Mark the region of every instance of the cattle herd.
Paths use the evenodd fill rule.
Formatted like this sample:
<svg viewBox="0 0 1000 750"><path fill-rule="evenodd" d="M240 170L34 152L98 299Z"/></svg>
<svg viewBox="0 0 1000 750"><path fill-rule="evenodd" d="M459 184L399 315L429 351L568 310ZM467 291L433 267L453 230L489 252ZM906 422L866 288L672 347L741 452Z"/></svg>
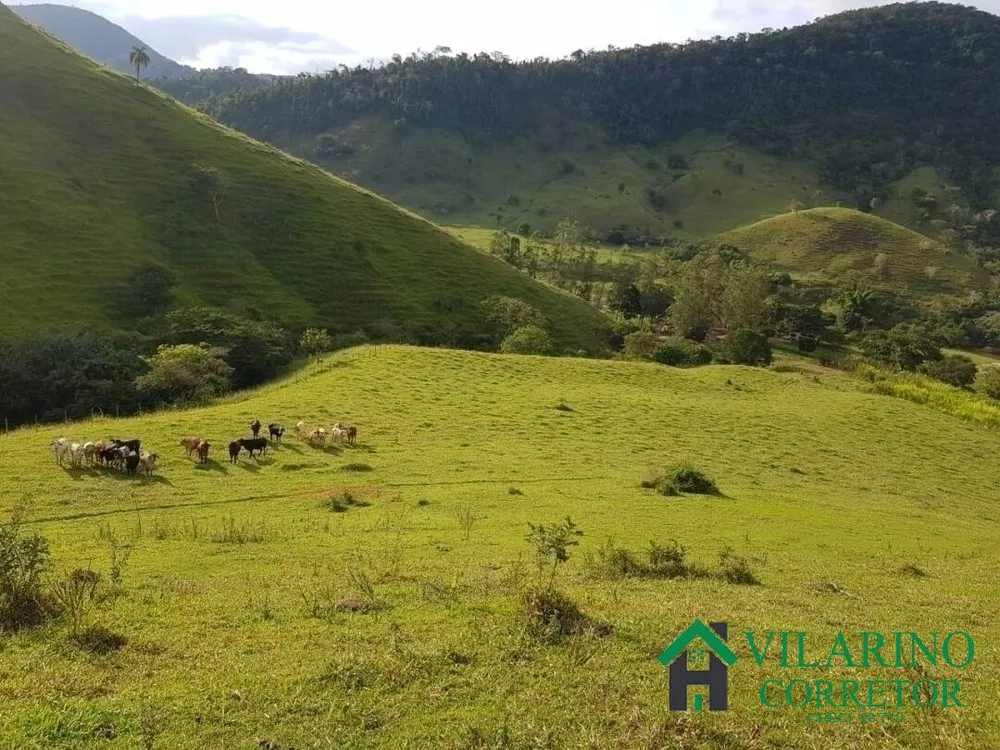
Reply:
<svg viewBox="0 0 1000 750"><path fill-rule="evenodd" d="M140 439L121 440L113 439L78 443L62 437L49 444L54 451L57 464L63 467L67 460L73 468L101 466L110 469L115 469L129 475L134 475L140 472L152 476L159 454L141 450ZM230 462L235 463L239 461L240 453L245 450L251 458L263 456L271 442L281 443L285 430L283 425L275 423L267 425L268 437L261 437L262 424L258 419L250 424L253 438L233 438L228 447ZM324 446L328 440L355 443L357 438L357 426L338 423L328 430L322 427L311 429L303 422L298 422L295 433L313 445ZM196 455L201 463L208 463L211 443L200 437L191 436L183 438L179 443L189 457Z"/></svg>

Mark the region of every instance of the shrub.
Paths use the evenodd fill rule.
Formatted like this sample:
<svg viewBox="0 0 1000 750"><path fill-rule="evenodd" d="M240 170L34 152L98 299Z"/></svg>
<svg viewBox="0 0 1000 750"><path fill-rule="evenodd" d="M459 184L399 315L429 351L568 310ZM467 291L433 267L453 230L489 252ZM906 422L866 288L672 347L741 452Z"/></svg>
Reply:
<svg viewBox="0 0 1000 750"><path fill-rule="evenodd" d="M1000 400L1000 366L991 366L985 368L979 372L975 380L975 386L978 391L991 398Z"/></svg>
<svg viewBox="0 0 1000 750"><path fill-rule="evenodd" d="M967 357L961 356L946 356L942 360L927 362L920 368L924 373L940 381L962 388L967 388L975 382L977 373L977 367L973 361Z"/></svg>
<svg viewBox="0 0 1000 750"><path fill-rule="evenodd" d="M323 503L323 507L335 513L344 513L352 507L367 507L371 504L364 500L355 497L349 492L345 491L340 495L331 496Z"/></svg>
<svg viewBox="0 0 1000 750"><path fill-rule="evenodd" d="M714 481L699 470L690 466L682 465L663 472L656 469L647 469L641 486L648 489L657 489L662 495L673 496L684 493L719 496L721 493Z"/></svg>
<svg viewBox="0 0 1000 750"><path fill-rule="evenodd" d="M564 636L590 633L600 636L609 635L613 630L612 625L595 621L580 610L577 604L566 594L551 588L532 588L523 591L520 597L519 606L520 621L525 632L531 639L547 643L554 643Z"/></svg>
<svg viewBox="0 0 1000 750"><path fill-rule="evenodd" d="M877 331L866 336L861 343L861 349L864 355L875 362L904 370L916 370L923 362L941 360L940 348L931 339L913 325L900 324L887 331Z"/></svg>
<svg viewBox="0 0 1000 750"><path fill-rule="evenodd" d="M103 626L93 625L77 633L73 639L81 648L94 654L105 655L119 650L127 644L128 640L126 636L111 631Z"/></svg>
<svg viewBox="0 0 1000 750"><path fill-rule="evenodd" d="M719 561L720 565L719 572L719 577L729 583L739 585L761 585L760 581L752 571L747 559L738 555L728 546L720 552Z"/></svg>
<svg viewBox="0 0 1000 750"><path fill-rule="evenodd" d="M648 571L651 576L657 578L680 578L688 575L689 569L685 562L686 549L675 540L671 541L666 547L651 541L647 553L649 561Z"/></svg>
<svg viewBox="0 0 1000 750"><path fill-rule="evenodd" d="M659 343L658 338L652 332L646 331L636 331L625 336L623 347L623 353L627 358L634 359L652 359L657 350Z"/></svg>
<svg viewBox="0 0 1000 750"><path fill-rule="evenodd" d="M599 576L615 580L626 578L643 578L666 579L706 577L708 572L697 566L686 563L686 549L673 539L665 546L651 540L645 554L647 561L641 561L629 549L617 546L612 539L608 539L592 554L588 554L586 560L591 570Z"/></svg>
<svg viewBox="0 0 1000 750"><path fill-rule="evenodd" d="M772 360L772 350L766 337L761 333L748 329L739 329L726 337L724 349L730 361L735 364L763 366L770 364Z"/></svg>
<svg viewBox="0 0 1000 750"><path fill-rule="evenodd" d="M165 311L173 300L172 289L178 284L175 276L168 268L155 264L148 264L137 268L130 273L122 288L113 299L113 312L131 318L138 318L158 315Z"/></svg>
<svg viewBox="0 0 1000 750"><path fill-rule="evenodd" d="M21 533L19 517L15 516L12 520L0 527L0 629L13 630L36 626L43 622L48 612L42 584L42 576L48 566L49 552L47 541L36 534L27 535Z"/></svg>
<svg viewBox="0 0 1000 750"><path fill-rule="evenodd" d="M341 470L351 472L370 472L374 470L374 468L368 464L364 463L352 462L343 466Z"/></svg>
<svg viewBox="0 0 1000 750"><path fill-rule="evenodd" d="M682 154L676 153L672 153L668 156L667 163L669 169L688 169L688 164L686 157Z"/></svg>
<svg viewBox="0 0 1000 750"><path fill-rule="evenodd" d="M552 352L553 343L548 333L543 329L535 325L529 325L518 328L504 338L500 345L500 352L508 354L532 354L543 355Z"/></svg>
<svg viewBox="0 0 1000 750"><path fill-rule="evenodd" d="M708 347L690 340L678 337L668 339L657 349L652 358L658 363L677 367L706 365L712 361L712 353Z"/></svg>
<svg viewBox="0 0 1000 750"><path fill-rule="evenodd" d="M818 341L813 335L803 335L799 337L797 344L799 351L805 353L813 353L818 347Z"/></svg>

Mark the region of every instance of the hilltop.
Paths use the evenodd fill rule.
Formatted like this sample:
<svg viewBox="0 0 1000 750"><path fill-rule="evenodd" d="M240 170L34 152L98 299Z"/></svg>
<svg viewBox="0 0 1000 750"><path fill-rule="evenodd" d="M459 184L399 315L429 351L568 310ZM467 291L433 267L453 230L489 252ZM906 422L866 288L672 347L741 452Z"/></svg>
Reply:
<svg viewBox="0 0 1000 750"><path fill-rule="evenodd" d="M719 242L733 245L749 253L758 260L802 278L845 285L857 280L923 293L944 293L957 294L974 289L986 289L988 275L967 257L948 250L936 241L886 220L854 210L841 208L816 208L777 216L725 233L718 237Z"/></svg>
<svg viewBox="0 0 1000 750"><path fill-rule="evenodd" d="M143 75L153 78L180 78L192 75L196 72L193 68L177 63L151 48L147 44L124 29L101 16L80 8L54 4L10 5L13 11L26 20L56 37L83 54L124 73L134 74L135 70L129 61L129 54L134 46L144 47L149 57L149 65L143 71Z"/></svg>
<svg viewBox="0 0 1000 750"><path fill-rule="evenodd" d="M1000 77L1000 17L958 5L928 2L888 5L834 15L800 27L691 43L576 53L568 59L514 62L501 55L427 54L395 59L382 67L305 76L259 90L239 92L208 105L219 120L326 165L442 221L512 228L523 222L548 230L565 214L606 233L624 226L635 233L701 239L788 209L793 201L808 207L836 202L883 212L925 232L955 203L979 210L995 205L994 167L1000 166L1000 135L989 124L1000 103L993 81ZM907 208L915 173L930 166L947 182L949 193L938 197L938 215L924 215Z"/></svg>
<svg viewBox="0 0 1000 750"><path fill-rule="evenodd" d="M655 656L695 618L726 620L733 632L797 629L827 648L829 633L902 628L918 633L969 631L976 637L976 661L961 674L963 707L892 725L893 740L902 747L932 747L939 737L969 750L996 747L1000 726L992 701L1000 684L996 663L998 575L996 492L1000 433L911 402L874 394L849 376L811 367L808 374L726 366L687 370L627 362L507 356L405 347L350 350L252 394L199 409L22 430L0 438L0 496L5 511L24 501L30 526L51 541L55 576L79 566L108 576L116 559L123 593L91 609L85 621L128 639L123 648L95 657L74 643L65 623L10 637L0 681L6 700L0 733L3 747L106 747L110 731L123 747L156 744L173 747L441 746L533 746L543 731L546 747L747 747L766 735L771 747L885 747L885 726L810 723L804 710L762 708L757 696L765 679L913 679L898 669L783 670L776 661L758 668L743 642L729 682L730 712L676 715L667 711L667 673ZM519 617L519 592L539 577L527 524L558 524L569 515L583 533L554 581L585 614L615 627L611 634L532 638ZM162 457L153 478L131 480L98 469L58 469L46 445L57 436L90 439L111 434L139 438ZM349 419L360 427L357 447L314 448L290 434L263 459L229 465L224 444L254 418L317 424ZM745 587L706 577L648 578L601 568L602 551L618 549L644 561L651 542L679 554L686 564L715 570L724 547L743 559L763 585ZM647 468L688 461L710 474L726 497L665 497L639 486ZM211 439L213 461L200 467L176 443L189 433ZM337 611L343 597L381 603L378 613Z"/></svg>
<svg viewBox="0 0 1000 750"><path fill-rule="evenodd" d="M377 323L404 327L419 340L457 343L483 332L482 298L497 293L519 298L543 310L561 346L594 349L598 313L578 300L546 288L375 195L221 126L154 90L89 61L33 29L7 9L0 9L0 201L5 208L0 217L0 293L6 301L0 313L0 334L49 329L70 324L113 325L108 301L131 270L154 261L167 267L179 279L176 295L180 304L211 304L237 312L271 317L290 327L319 324L341 332Z"/></svg>

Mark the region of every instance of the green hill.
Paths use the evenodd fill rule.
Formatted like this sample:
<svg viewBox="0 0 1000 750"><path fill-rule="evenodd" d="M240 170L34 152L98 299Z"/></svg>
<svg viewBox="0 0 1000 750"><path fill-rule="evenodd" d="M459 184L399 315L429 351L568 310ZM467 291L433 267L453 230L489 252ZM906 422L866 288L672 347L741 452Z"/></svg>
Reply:
<svg viewBox="0 0 1000 750"><path fill-rule="evenodd" d="M988 278L986 272L966 257L950 251L934 240L888 221L859 211L841 208L817 208L778 216L719 235L718 240L749 252L756 259L800 277L821 281L845 283L858 280L926 293L960 293L975 289L986 289Z"/></svg>
<svg viewBox="0 0 1000 750"><path fill-rule="evenodd" d="M428 215L459 223L512 228L523 222L549 229L565 214L606 234L623 227L632 234L703 238L788 209L793 201L809 206L835 203L885 211L886 216L929 231L931 220L948 221L953 203L978 211L997 205L995 168L1000 167L1000 136L991 125L1000 102L993 81L1000 77L1000 17L971 8L939 2L893 4L833 15L799 27L719 39L575 53L568 59L515 62L499 54L425 53L394 59L382 67L299 77L266 88L236 93L206 105L221 121L327 165ZM912 188L925 184L913 175L929 168L947 179L948 192L935 196L936 208L915 210Z"/></svg>
<svg viewBox="0 0 1000 750"><path fill-rule="evenodd" d="M0 438L0 509L26 503L27 531L50 540L54 579L80 567L100 573L107 592L112 559L118 559L121 589L87 610L82 627L100 626L128 640L117 652L90 654L111 638L73 642L68 621L4 638L0 746L7 748L493 747L514 748L886 748L954 748L992 750L1000 743L995 697L1000 687L1000 547L996 488L1000 480L1000 432L906 400L876 395L862 381L826 370L804 374L729 366L688 370L628 362L508 356L406 347L348 350L281 383L205 408L22 430ZM813 721L815 702L767 709L757 697L766 680L826 682L839 712L843 680L878 682L873 711L895 711L892 682L960 680L962 706L927 711L907 703L904 722L876 723ZM668 674L656 657L695 618L726 621L739 662L729 673L729 711L679 714L667 710ZM523 588L549 579L537 566L527 524L556 525L569 515L583 533L553 580L585 614L615 627L609 635L533 635L518 603ZM136 436L161 459L153 478L131 480L106 470L57 468L47 444L61 435L74 440ZM289 434L262 459L228 463L225 444L254 418L315 425L350 419L359 426L358 446L316 448ZM918 632L928 645L957 630L973 634L976 654L967 670L938 665L893 668L892 632ZM651 541L667 554L675 540L685 565L716 573L724 547L743 559L762 585L746 586L679 571L671 581L630 570L629 560L647 563ZM813 668L781 666L780 634L760 667L742 634L771 631L807 632L806 664L826 661L837 632L843 632L858 662ZM726 497L666 497L639 487L647 468L691 461L715 480ZM884 666L861 667L862 632L887 632ZM189 433L210 439L212 461L201 467L177 443ZM344 597L381 604L370 614L337 610ZM951 655L962 659L966 649L957 638Z"/></svg>
<svg viewBox="0 0 1000 750"><path fill-rule="evenodd" d="M149 58L148 67L143 70L143 75L153 78L179 78L195 74L195 69L180 64L155 51L142 41L119 26L96 14L80 8L52 4L12 5L12 10L26 20L46 31L80 52L121 72L134 74L135 70L129 61L129 54L134 46L145 47Z"/></svg>
<svg viewBox="0 0 1000 750"><path fill-rule="evenodd" d="M132 269L155 261L177 274L179 303L207 303L239 312L253 309L293 327L318 324L344 331L386 320L414 332L419 340L455 342L482 332L482 298L505 293L535 305L548 315L559 343L572 348L594 348L597 313L582 302L542 286L379 197L219 125L155 91L80 56L30 27L7 9L0 9L0 234L0 296L0 335L50 328L66 324L110 325L109 300Z"/></svg>

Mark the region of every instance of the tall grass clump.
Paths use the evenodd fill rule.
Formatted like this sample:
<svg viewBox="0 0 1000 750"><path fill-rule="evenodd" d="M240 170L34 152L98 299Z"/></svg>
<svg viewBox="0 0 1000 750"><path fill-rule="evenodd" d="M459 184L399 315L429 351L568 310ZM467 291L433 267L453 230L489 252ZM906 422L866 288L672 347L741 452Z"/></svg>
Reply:
<svg viewBox="0 0 1000 750"><path fill-rule="evenodd" d="M682 494L695 494L713 496L721 496L721 492L713 480L700 470L688 465L679 465L668 469L648 468L641 483L642 488L655 489L661 494L667 496L676 496Z"/></svg>
<svg viewBox="0 0 1000 750"><path fill-rule="evenodd" d="M935 409L953 416L993 428L1000 427L1000 404L989 398L954 387L920 374L884 370L867 364L859 364L853 371L870 385L872 392L903 399Z"/></svg>

